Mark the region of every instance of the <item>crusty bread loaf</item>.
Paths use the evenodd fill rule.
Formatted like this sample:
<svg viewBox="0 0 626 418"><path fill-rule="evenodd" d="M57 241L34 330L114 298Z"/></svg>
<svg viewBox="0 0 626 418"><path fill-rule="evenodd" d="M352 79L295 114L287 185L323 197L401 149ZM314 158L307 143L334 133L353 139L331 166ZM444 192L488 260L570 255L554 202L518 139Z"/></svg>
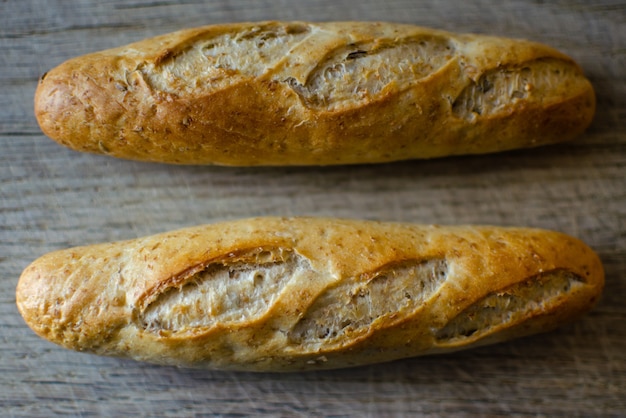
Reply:
<svg viewBox="0 0 626 418"><path fill-rule="evenodd" d="M555 232L532 229L465 226L447 227L316 218L257 218L180 230L135 240L68 249L44 255L24 270L17 288L17 306L30 327L41 336L69 348L104 355L122 356L163 364L257 371L288 371L345 367L474 347L551 329L584 313L598 300L604 283L602 264L592 250L574 238Z"/></svg>
<svg viewBox="0 0 626 418"><path fill-rule="evenodd" d="M463 154L486 153L570 140L589 126L596 108L593 88L573 59L551 48L532 42L474 35L459 35L407 25L364 22L315 23L299 22L260 22L210 26L182 31L69 60L42 76L36 93L35 112L42 130L55 140L74 149L124 158L182 164L264 165L318 165L368 163Z"/></svg>

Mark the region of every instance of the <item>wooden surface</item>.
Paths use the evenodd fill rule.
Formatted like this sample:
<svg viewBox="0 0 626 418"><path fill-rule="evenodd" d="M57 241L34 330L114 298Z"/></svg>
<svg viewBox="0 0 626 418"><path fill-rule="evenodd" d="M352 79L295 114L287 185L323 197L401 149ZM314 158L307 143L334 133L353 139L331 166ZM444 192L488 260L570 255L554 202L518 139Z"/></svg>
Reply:
<svg viewBox="0 0 626 418"><path fill-rule="evenodd" d="M93 0L89 1L0 0L0 327L0 416L359 416L624 416L626 412L626 3L597 1L381 1L327 0L307 1ZM599 253L606 267L606 291L600 306L580 321L552 333L452 355L407 360L349 370L281 375L181 370L71 352L41 340L25 326L15 307L15 287L22 268L47 251L78 245L133 237L185 226L257 215L317 215L431 223L478 223L534 226L560 230L583 239ZM65 150L41 134L32 113L32 100L38 76L69 57L190 26L222 22L262 19L359 20L391 20L454 30L530 38L553 45L577 59L596 87L599 108L593 126L584 136L569 144L503 154L368 166L324 168L256 168L180 167L123 161Z"/></svg>

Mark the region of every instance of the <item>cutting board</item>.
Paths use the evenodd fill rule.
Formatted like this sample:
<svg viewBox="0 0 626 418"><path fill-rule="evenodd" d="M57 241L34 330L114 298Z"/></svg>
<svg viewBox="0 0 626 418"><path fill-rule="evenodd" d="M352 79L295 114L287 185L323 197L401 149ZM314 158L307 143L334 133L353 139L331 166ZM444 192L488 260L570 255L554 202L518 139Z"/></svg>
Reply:
<svg viewBox="0 0 626 418"><path fill-rule="evenodd" d="M304 1L221 1L83 0L77 1L7 0L0 2L0 356L0 415L5 416L474 416L625 416L626 410L626 82L626 4L615 1L376 1L328 0ZM555 229L581 238L598 252L606 268L606 290L599 305L581 320L546 334L464 352L336 371L287 374L261 374L179 369L68 351L42 340L26 327L15 306L15 287L20 273L33 259L49 251L72 246L130 238L197 224L262 215L312 215L427 223L517 225ZM577 59L596 88L598 108L592 127L573 143L499 154L372 165L296 168L258 168L190 167L126 161L74 152L58 145L40 132L31 107L38 76L70 57L193 26L215 23L271 19L290 20L383 20L409 23L462 32L475 32L527 38L552 45Z"/></svg>

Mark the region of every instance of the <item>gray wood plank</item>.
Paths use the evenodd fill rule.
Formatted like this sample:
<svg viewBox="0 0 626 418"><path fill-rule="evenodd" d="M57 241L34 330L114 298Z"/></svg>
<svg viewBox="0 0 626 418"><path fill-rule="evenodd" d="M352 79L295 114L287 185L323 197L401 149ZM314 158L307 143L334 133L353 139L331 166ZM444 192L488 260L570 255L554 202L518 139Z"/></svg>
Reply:
<svg viewBox="0 0 626 418"><path fill-rule="evenodd" d="M0 416L414 416L621 416L626 410L626 220L626 3L617 1L441 1L373 0L259 1L81 0L77 1L7 0L0 2L0 328ZM348 370L282 375L183 370L71 352L41 340L26 327L15 306L15 285L22 269L44 252L76 245L130 238L185 226L258 215L314 215L447 224L473 223L534 226L560 230L581 238L598 251L605 265L607 280L605 295L596 309L581 320L551 333L453 355L412 359ZM596 87L599 108L593 125L585 135L569 144L488 156L463 157L368 166L317 168L266 168L180 167L118 160L68 151L41 134L31 108L38 76L69 57L187 27L220 22L270 19L333 20L384 20L413 23L458 31L470 31L533 39L553 45L577 59Z"/></svg>

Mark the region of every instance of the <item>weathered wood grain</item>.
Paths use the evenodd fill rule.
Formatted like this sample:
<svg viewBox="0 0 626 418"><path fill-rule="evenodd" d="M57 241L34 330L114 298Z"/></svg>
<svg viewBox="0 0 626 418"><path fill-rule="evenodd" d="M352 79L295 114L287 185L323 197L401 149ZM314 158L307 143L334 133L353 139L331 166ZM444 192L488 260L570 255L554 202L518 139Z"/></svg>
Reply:
<svg viewBox="0 0 626 418"><path fill-rule="evenodd" d="M626 410L626 183L626 3L617 1L409 1L405 0L227 1L121 1L5 0L0 3L0 416L6 416L419 416L621 416ZM524 225L556 229L579 237L596 249L606 265L607 289L600 305L582 320L551 333L463 353L339 371L282 375L180 370L70 352L39 339L24 324L15 307L15 286L21 270L37 256L58 248L138 236L196 224L259 215L317 215L431 223L473 223ZM599 107L593 126L582 138L569 144L502 154L367 166L320 168L261 168L180 167L124 161L77 153L61 147L41 134L32 113L32 100L38 76L69 57L186 27L221 22L269 19L336 20L390 20L443 28L529 38L551 44L576 58L594 83Z"/></svg>

